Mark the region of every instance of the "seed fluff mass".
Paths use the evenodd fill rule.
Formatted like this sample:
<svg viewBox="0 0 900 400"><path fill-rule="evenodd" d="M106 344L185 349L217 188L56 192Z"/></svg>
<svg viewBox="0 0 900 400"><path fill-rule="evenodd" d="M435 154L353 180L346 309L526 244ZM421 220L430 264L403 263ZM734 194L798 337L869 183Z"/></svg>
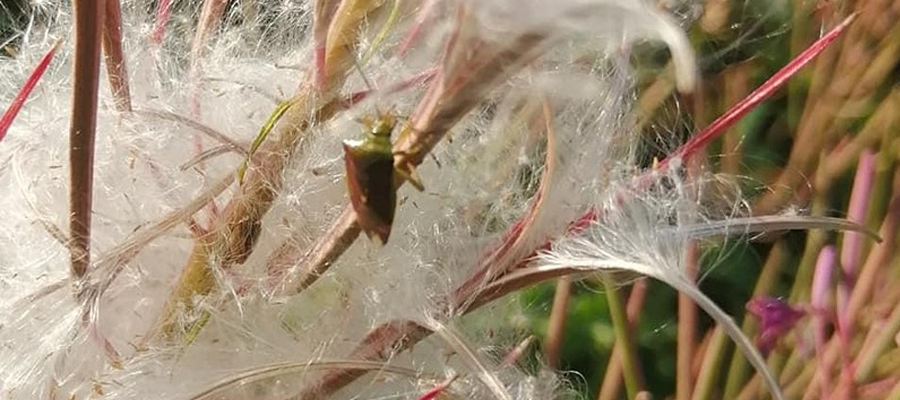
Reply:
<svg viewBox="0 0 900 400"><path fill-rule="evenodd" d="M443 394L466 399L549 399L573 395L572 386L548 367L526 372L510 356L528 336L513 326L521 307L511 292L562 275L582 276L623 270L664 281L692 296L720 322L734 324L683 275L684 250L690 241L776 229L831 227L836 222L793 216L751 217L734 179L683 167L682 153L659 169L640 167L631 49L637 43L667 48L673 68L662 71L684 93L696 85L695 61L684 30L699 15L696 4L671 4L672 10L635 0L485 1L449 0L181 1L106 0L94 151L89 263L84 276L71 272L71 255L79 249L69 230L70 149L65 138L71 123L76 16L68 3L44 2L28 6L26 22L5 45L0 64L3 103L8 105L48 51L59 43L49 66L0 143L0 290L0 398L216 399L427 398ZM362 136L362 121L388 109L397 116L393 145L397 206L386 245L366 239L348 198L342 142ZM772 384L761 358L738 329L725 329ZM422 181L424 192L403 184L411 172Z"/></svg>

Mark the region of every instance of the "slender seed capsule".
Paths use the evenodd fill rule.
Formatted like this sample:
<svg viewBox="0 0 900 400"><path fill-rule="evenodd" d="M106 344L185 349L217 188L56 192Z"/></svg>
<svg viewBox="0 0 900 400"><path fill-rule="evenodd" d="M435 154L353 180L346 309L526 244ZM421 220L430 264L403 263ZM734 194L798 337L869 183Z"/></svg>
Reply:
<svg viewBox="0 0 900 400"><path fill-rule="evenodd" d="M381 114L376 119L362 121L366 128L365 136L360 140L347 140L343 142L348 190L351 203L357 215L357 219L362 229L372 241L377 238L382 244L387 243L394 217L396 205L396 192L394 186L394 159L392 151L391 135L396 123L394 116L390 114Z"/></svg>

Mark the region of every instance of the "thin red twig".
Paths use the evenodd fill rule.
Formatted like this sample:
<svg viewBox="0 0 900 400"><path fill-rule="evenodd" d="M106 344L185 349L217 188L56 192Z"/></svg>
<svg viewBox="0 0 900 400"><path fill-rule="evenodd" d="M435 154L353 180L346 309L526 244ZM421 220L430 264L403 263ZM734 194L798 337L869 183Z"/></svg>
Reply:
<svg viewBox="0 0 900 400"><path fill-rule="evenodd" d="M458 374L454 373L453 375L446 380L442 382L435 387L424 394L417 400L432 400L436 398L446 390L449 386L454 381L458 378Z"/></svg>
<svg viewBox="0 0 900 400"><path fill-rule="evenodd" d="M8 108L0 119L0 142L4 139L7 132L30 94L45 72L53 58L60 43L58 40L42 58L30 75Z"/></svg>
<svg viewBox="0 0 900 400"><path fill-rule="evenodd" d="M820 54L843 33L855 18L856 13L846 18L843 22L812 44L751 93L724 113L718 118L670 155L660 162L660 169L665 169L672 160L688 158L717 138L762 102L768 99L802 68Z"/></svg>

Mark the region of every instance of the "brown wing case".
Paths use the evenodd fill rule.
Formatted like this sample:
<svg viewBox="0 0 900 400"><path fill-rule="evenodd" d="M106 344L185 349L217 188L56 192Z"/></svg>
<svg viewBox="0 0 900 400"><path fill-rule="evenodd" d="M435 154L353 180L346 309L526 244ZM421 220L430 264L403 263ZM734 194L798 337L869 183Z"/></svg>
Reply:
<svg viewBox="0 0 900 400"><path fill-rule="evenodd" d="M387 242L391 231L396 205L396 193L393 186L394 166L393 156L361 151L355 146L344 143L345 164L349 197L357 216L358 221L362 229L370 239L378 238L383 244Z"/></svg>

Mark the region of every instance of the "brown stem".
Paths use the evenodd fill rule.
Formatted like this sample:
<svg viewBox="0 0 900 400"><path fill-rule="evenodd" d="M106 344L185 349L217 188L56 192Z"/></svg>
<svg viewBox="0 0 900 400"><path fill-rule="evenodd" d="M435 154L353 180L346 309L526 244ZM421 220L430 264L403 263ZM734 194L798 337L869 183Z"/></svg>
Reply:
<svg viewBox="0 0 900 400"><path fill-rule="evenodd" d="M356 215L352 207L346 207L342 213L323 235L310 249L310 256L303 260L298 272L294 272L295 265L302 249L291 241L287 241L271 254L267 262L267 269L272 280L272 291L280 295L290 295L303 291L315 282L331 265L356 239L362 230L356 220Z"/></svg>
<svg viewBox="0 0 900 400"><path fill-rule="evenodd" d="M726 0L704 0L704 12L699 22L699 26L708 34L719 34L728 22L729 16L731 9L734 5L730 2Z"/></svg>
<svg viewBox="0 0 900 400"><path fill-rule="evenodd" d="M874 287L878 286L878 274L889 266L891 257L896 254L895 244L900 226L900 174L895 173L892 197L887 213L880 228L879 235L885 240L874 245L869 253L860 271L859 276L852 292L846 312L850 315L855 316L859 315L861 311L874 296Z"/></svg>
<svg viewBox="0 0 900 400"><path fill-rule="evenodd" d="M432 331L416 322L395 320L384 323L371 330L349 356L348 359L368 361L385 361L399 352L406 350L430 335ZM460 310L464 314L505 295L544 281L568 275L587 272L577 268L556 268L533 271L519 271L510 275L507 280L487 287L472 298L462 298L455 296L449 299L450 309ZM348 370L333 370L324 375L315 385L306 388L292 399L308 400L323 399L362 376L366 371ZM470 308L463 310L454 305L471 304Z"/></svg>
<svg viewBox="0 0 900 400"><path fill-rule="evenodd" d="M545 357L550 368L557 370L559 369L559 364L561 344L568 308L568 304L571 293L571 277L562 277L557 280L553 304L548 325L548 330L544 345Z"/></svg>
<svg viewBox="0 0 900 400"><path fill-rule="evenodd" d="M751 63L744 63L731 68L724 73L724 88L725 92L723 101L729 104L734 104L749 94L751 90L750 81L750 76L752 68ZM743 125L739 124L735 124L724 134L722 147L723 153L721 171L728 174L732 174L736 175L740 172L743 152L740 147L744 139L744 133Z"/></svg>
<svg viewBox="0 0 900 400"><path fill-rule="evenodd" d="M862 151L879 143L885 132L895 131L900 124L900 116L895 112L900 106L900 88L894 88L881 102L856 135L842 146L834 151L827 157L823 161L825 180L833 181L843 174L856 163ZM891 145L888 143L881 143L885 147Z"/></svg>
<svg viewBox="0 0 900 400"><path fill-rule="evenodd" d="M126 65L123 48L121 29L121 6L119 0L105 0L106 6L105 11L103 35L103 47L110 86L117 110L127 112L132 110L132 105Z"/></svg>
<svg viewBox="0 0 900 400"><path fill-rule="evenodd" d="M690 400L693 389L692 365L695 355L695 339L697 323L697 309L692 299L686 294L679 292L678 303L677 353L676 396L678 400ZM690 279L695 280L697 276L699 251L697 243L693 242L688 245L685 254L687 266L685 273Z"/></svg>
<svg viewBox="0 0 900 400"><path fill-rule="evenodd" d="M810 91L818 91L817 86L821 85L820 80L833 78L820 96L809 96L815 100L807 102L807 106L797 132L794 142L803 145L792 146L788 162L775 183L770 186L774 189L762 196L753 206L754 214L771 214L779 211L790 198L793 191L804 183L804 178L812 174L822 150L833 146L834 137L828 137L824 133L828 132L837 114L870 61L871 55L859 49L859 45L851 40L855 29L863 23L850 24L850 29L843 41L843 48L834 47L824 51L828 55L817 63L814 84ZM840 52L839 60L833 74L824 73L835 56L835 52ZM845 56L849 51L853 56Z"/></svg>
<svg viewBox="0 0 900 400"><path fill-rule="evenodd" d="M76 279L84 276L90 264L90 249L94 146L98 100L97 95L99 79L101 38L101 29L104 13L104 0L74 0L75 28L75 41L72 118L70 130L70 188L69 192L70 208L71 268L72 274Z"/></svg>
<svg viewBox="0 0 900 400"><path fill-rule="evenodd" d="M370 331L348 358L353 360L384 361L398 352L408 349L429 335L433 332L423 326L411 321L390 321L379 326ZM316 400L323 399L367 373L367 371L359 370L334 370L325 374L316 384L305 389L291 399L308 400Z"/></svg>

